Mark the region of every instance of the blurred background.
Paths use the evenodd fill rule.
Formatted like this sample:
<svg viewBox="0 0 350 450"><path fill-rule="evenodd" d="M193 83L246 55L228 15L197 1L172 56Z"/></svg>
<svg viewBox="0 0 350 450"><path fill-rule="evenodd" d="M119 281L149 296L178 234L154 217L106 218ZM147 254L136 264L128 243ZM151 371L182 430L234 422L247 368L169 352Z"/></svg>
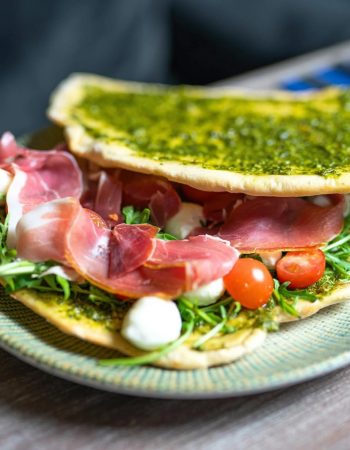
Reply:
<svg viewBox="0 0 350 450"><path fill-rule="evenodd" d="M205 84L330 45L350 38L350 1L345 0L92 0L1 0L0 5L0 130L8 129L19 135L46 125L45 111L50 93L60 80L75 71L84 71L131 80L167 83Z"/></svg>

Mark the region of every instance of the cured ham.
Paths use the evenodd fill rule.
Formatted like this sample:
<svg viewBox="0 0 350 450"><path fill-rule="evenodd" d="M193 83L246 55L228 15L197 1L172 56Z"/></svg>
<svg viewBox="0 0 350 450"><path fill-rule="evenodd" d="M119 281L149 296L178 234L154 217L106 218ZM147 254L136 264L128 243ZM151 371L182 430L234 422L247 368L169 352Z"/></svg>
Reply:
<svg viewBox="0 0 350 450"><path fill-rule="evenodd" d="M40 151L30 150L17 146L14 137L9 133L5 133L0 142L0 165L13 175L13 179L8 189L6 201L10 218L9 222L8 239L7 243L10 248L15 247L16 243L16 235L15 230L18 222L22 215L38 205L52 200L69 196L80 198L82 191L82 177L81 172L73 156L62 150Z"/></svg>
<svg viewBox="0 0 350 450"><path fill-rule="evenodd" d="M230 241L232 245L242 252L255 252L261 250L288 250L318 247L329 241L341 231L343 224L343 214L345 203L343 195L334 195L329 196L332 205L323 207L312 203L302 198L259 197L246 201L233 210L228 219L221 227L219 231L219 236Z"/></svg>
<svg viewBox="0 0 350 450"><path fill-rule="evenodd" d="M132 174L125 172L123 179L123 204L128 205L132 205L138 208L150 208L153 221L156 225L162 228L166 224L167 220L176 214L180 207L181 201L179 196L173 187L170 182L158 177L148 175Z"/></svg>
<svg viewBox="0 0 350 450"><path fill-rule="evenodd" d="M206 219L210 221L217 222L223 222L228 216L231 212L234 206L242 199L243 195L241 194L234 194L223 192L219 193L213 193L213 196L208 200L204 202L203 207L203 213Z"/></svg>
<svg viewBox="0 0 350 450"><path fill-rule="evenodd" d="M92 209L97 213L108 223L112 226L121 221L120 214L122 195L122 183L115 175L111 175L104 171L101 171L99 176L94 203Z"/></svg>
<svg viewBox="0 0 350 450"><path fill-rule="evenodd" d="M173 297L211 281L224 275L231 269L238 258L238 252L221 239L204 236L197 237L189 240L167 242L152 238L152 246L146 242L147 238L154 237L154 227L147 225L119 225L111 232L105 228L98 227L91 220L85 210L81 210L71 225L67 235L66 254L69 262L76 271L91 282L110 292L135 298L146 295L160 295L166 297ZM113 239L118 236L117 249Z"/></svg>
<svg viewBox="0 0 350 450"><path fill-rule="evenodd" d="M226 219L234 206L237 206L238 202L243 198L243 194L237 194L226 192L212 192L199 190L189 186L181 185L181 190L185 198L190 200L203 206L203 213L206 219L211 222L220 223Z"/></svg>
<svg viewBox="0 0 350 450"><path fill-rule="evenodd" d="M110 243L112 231L107 228L96 225L87 210L81 209L76 216L70 226L69 231L66 236L66 255L69 263L79 274L92 283L107 291L133 298L137 298L146 295L162 295L168 298L183 292L186 277L184 268L178 266L161 269L153 269L142 266L145 254L143 251L143 258L139 260L140 267L136 268L135 259L140 251L138 247L134 249L134 255L130 260L124 259L122 274L120 269L116 271L110 265L111 260ZM119 247L128 247L128 236L127 229L133 229L143 230L151 237L152 230L133 225L123 225L123 232L119 234ZM125 266L130 262L131 266ZM122 243L123 238L126 242Z"/></svg>
<svg viewBox="0 0 350 450"><path fill-rule="evenodd" d="M158 228L148 224L136 225L119 224L111 230L98 214L82 207L77 199L70 197L63 199L57 199L35 207L21 218L17 227L17 249L19 257L36 261L54 260L72 268L85 279L109 292L135 298L146 295L161 295L169 299L223 276L232 268L238 257L238 252L221 239L208 236L200 236L181 241L162 241L155 238Z"/></svg>
<svg viewBox="0 0 350 450"><path fill-rule="evenodd" d="M38 206L23 216L20 220L17 228L18 252L19 257L37 261L55 260L72 268L85 279L107 291L136 298L145 295L158 294L169 298L184 291L185 271L184 267L171 267L157 270L148 268L142 265L153 252L156 242L153 237L158 229L150 225L118 225L113 233L97 214L81 207L78 201L73 198L66 198L52 201ZM120 254L116 255L115 243L110 244L117 238Z"/></svg>
<svg viewBox="0 0 350 450"><path fill-rule="evenodd" d="M9 132L5 132L2 136L0 142L0 164L4 165L5 164L9 164L14 161L15 158L21 151L18 147L15 140L14 136Z"/></svg>
<svg viewBox="0 0 350 450"><path fill-rule="evenodd" d="M39 205L22 216L18 223L16 231L17 249L17 253L18 257L36 262L41 262L51 260L66 264L65 251L65 242L64 237L68 231L71 223L73 219L81 208L78 201L73 198L69 197L67 198L54 200L50 202Z"/></svg>
<svg viewBox="0 0 350 450"><path fill-rule="evenodd" d="M222 277L230 271L239 257L239 252L228 244L230 243L219 238L206 235L202 235L183 240L171 241L157 240L157 244L154 253L146 263L146 266L152 268L161 268L177 266L184 266L186 275L185 291L189 291Z"/></svg>
<svg viewBox="0 0 350 450"><path fill-rule="evenodd" d="M148 224L131 225L119 224L112 230L109 246L109 277L113 279L137 268L144 264L150 257L153 253L156 245L156 240L153 239L159 230L158 228Z"/></svg>

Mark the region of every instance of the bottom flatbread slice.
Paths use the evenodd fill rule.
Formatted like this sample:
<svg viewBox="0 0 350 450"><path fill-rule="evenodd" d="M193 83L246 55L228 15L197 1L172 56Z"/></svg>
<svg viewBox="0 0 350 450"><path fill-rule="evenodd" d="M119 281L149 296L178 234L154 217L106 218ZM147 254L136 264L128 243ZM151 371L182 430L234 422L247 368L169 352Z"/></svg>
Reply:
<svg viewBox="0 0 350 450"><path fill-rule="evenodd" d="M129 344L120 334L120 330L123 318L128 308L128 304L118 303L112 314L106 315L99 319L97 308L91 315L91 309L95 307L90 305L85 312L82 308L77 311L76 305L69 303L59 296L49 295L31 290L24 289L12 294L13 297L44 318L63 332L92 343L116 350L124 355L135 356L145 354ZM263 343L267 335L266 331L260 328L246 328L235 333L216 337L214 349L206 350L197 350L190 348L195 336L191 337L185 344L153 363L155 365L166 368L186 370L191 369L201 369L232 362L253 351ZM350 298L350 283L344 283L336 286L331 293L313 303L300 300L296 306L301 318L309 317L325 307L345 301ZM297 319L282 312L278 306L276 310L276 316L279 322L288 322Z"/></svg>
<svg viewBox="0 0 350 450"><path fill-rule="evenodd" d="M314 302L312 302L301 300L298 301L295 308L299 314L301 320L313 315L320 310L329 306L343 302L350 299L350 283L338 283L330 293L324 296L320 299ZM279 311L276 318L279 323L284 323L299 320L299 318L291 315L287 314L279 309Z"/></svg>
<svg viewBox="0 0 350 450"><path fill-rule="evenodd" d="M129 344L121 335L120 331L122 320L127 310L127 304L119 303L120 307L115 309L111 316L100 321L95 317L91 319L91 310L94 306L89 306L90 311L86 313L82 310L76 313L76 307L66 302L59 296L48 295L31 290L21 290L11 295L16 299L65 333L95 344L114 349L123 354L130 356L137 356L145 353ZM200 351L191 349L189 345L184 344L164 357L154 362L157 366L174 369L198 369L231 362L252 351L263 343L267 333L261 329L245 329L233 334L221 337L216 344L216 350Z"/></svg>

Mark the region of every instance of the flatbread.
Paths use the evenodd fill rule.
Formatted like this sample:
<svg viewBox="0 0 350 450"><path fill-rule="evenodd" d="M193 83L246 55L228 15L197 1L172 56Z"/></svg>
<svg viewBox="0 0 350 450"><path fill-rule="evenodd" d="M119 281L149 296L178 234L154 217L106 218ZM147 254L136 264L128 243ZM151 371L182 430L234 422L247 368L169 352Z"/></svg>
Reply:
<svg viewBox="0 0 350 450"><path fill-rule="evenodd" d="M191 160L184 162L175 158L166 159L166 145L163 153L157 160L152 156L148 156L136 151L118 136L127 136L125 129L114 129L114 135L97 133L98 127L96 123L77 117L76 108L84 97L86 88L96 87L106 92L150 93L149 94L162 92L164 87L117 81L94 75L74 74L59 85L52 95L48 115L57 124L64 127L66 137L70 148L75 154L92 161L104 167L117 167L145 173L163 176L172 181L183 183L203 190L217 191L241 192L253 195L284 196L300 196L350 192L350 150L344 150L346 157L340 159L336 174L332 172L334 163L330 162L329 170L331 174L319 175L314 173L290 174L267 173L254 175L249 172L249 163L244 173L227 170L208 168L203 160L199 161L196 153ZM280 115L298 115L294 107L298 102L303 105L308 105L304 109L318 112L330 112L330 123L337 115L339 90L331 89L311 94L298 95L281 92L252 92L223 88L191 88L186 91L195 98L204 98L223 97L239 99L255 99L254 109L260 114L273 117L277 114L275 106L279 105L278 110ZM329 140L320 151L320 162L326 157L328 151L334 144L334 140L325 133L321 140ZM223 156L214 152L210 157L214 160ZM227 150L232 159L235 155L235 149ZM265 155L261 157L267 162L270 157L267 150ZM252 145L246 152L254 152L254 145ZM319 143L315 142L316 152Z"/></svg>
<svg viewBox="0 0 350 450"><path fill-rule="evenodd" d="M64 301L58 296L49 295L31 290L21 290L11 295L16 299L34 311L63 332L92 343L116 350L124 355L137 356L145 353L131 345L121 336L120 331L122 320L126 312L127 304L120 304L113 317L100 322L92 319L81 310L77 316L72 312ZM267 333L260 328L243 329L233 334L229 334L214 338L206 350L195 350L190 348L191 344L197 337L194 333L185 344L153 363L154 365L166 368L187 370L192 369L201 369L232 362L251 352L264 343ZM312 303L300 300L296 306L301 318L309 317L325 307L345 301L350 298L350 283L340 284L328 295L322 299ZM281 323L297 319L286 314L277 307L276 314Z"/></svg>

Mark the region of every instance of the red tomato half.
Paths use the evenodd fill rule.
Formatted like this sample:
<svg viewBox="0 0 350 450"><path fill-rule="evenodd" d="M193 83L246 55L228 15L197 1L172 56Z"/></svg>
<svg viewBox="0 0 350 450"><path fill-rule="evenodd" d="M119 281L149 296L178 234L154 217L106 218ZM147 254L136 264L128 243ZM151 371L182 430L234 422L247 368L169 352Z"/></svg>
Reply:
<svg viewBox="0 0 350 450"><path fill-rule="evenodd" d="M232 270L224 278L224 283L227 290L233 298L235 300L239 302L245 307L251 309L256 309L267 303L273 291L274 287L273 279L270 273L264 264L261 262L252 258L241 258L234 266Z"/></svg>
<svg viewBox="0 0 350 450"><path fill-rule="evenodd" d="M324 254L321 250L317 249L317 250L300 251L294 252L289 252L277 262L276 269L278 279L281 283L286 282L290 282L289 287L299 289L305 288L317 282L322 276L325 270L326 262Z"/></svg>

